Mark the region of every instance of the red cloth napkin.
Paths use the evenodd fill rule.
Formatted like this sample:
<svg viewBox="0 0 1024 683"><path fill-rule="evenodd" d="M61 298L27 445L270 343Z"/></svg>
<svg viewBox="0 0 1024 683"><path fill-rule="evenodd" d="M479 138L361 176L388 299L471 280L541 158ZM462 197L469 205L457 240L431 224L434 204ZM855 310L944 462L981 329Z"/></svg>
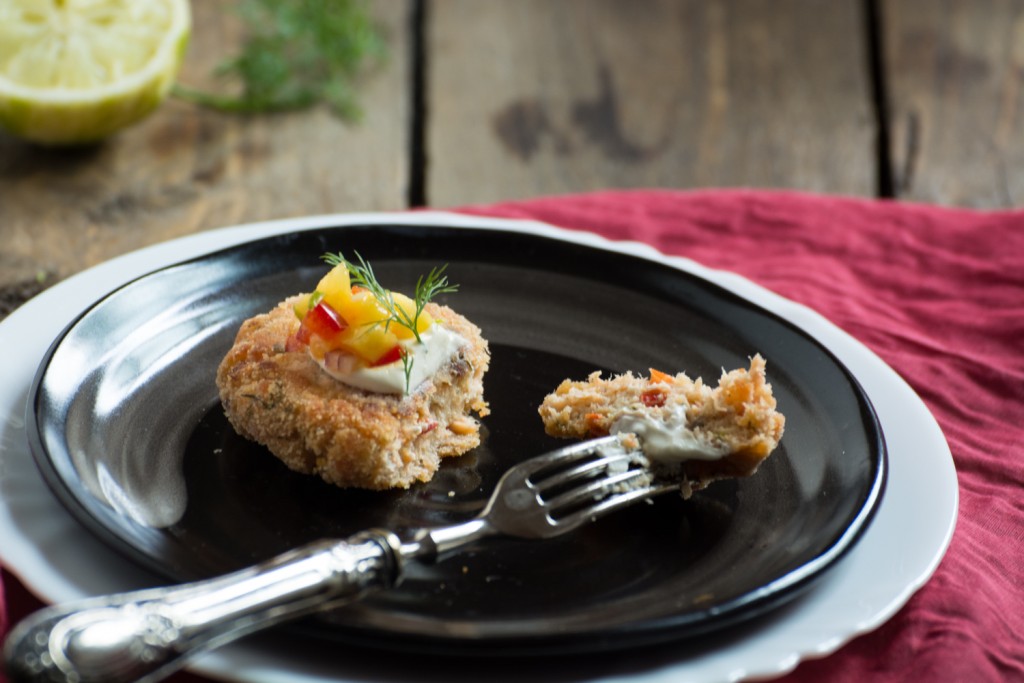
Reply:
<svg viewBox="0 0 1024 683"><path fill-rule="evenodd" d="M739 191L628 191L553 198L472 208L471 212L494 216L528 218L650 244L665 252L736 273L817 311L875 351L921 395L948 439L958 472L961 496L958 524L951 546L933 579L888 623L826 658L801 664L785 682L941 681L1024 681L1024 211L982 212L785 192Z"/></svg>
<svg viewBox="0 0 1024 683"><path fill-rule="evenodd" d="M686 256L707 266L734 271L784 296L813 308L870 347L910 383L935 415L949 442L960 478L960 518L951 546L933 579L888 623L823 659L805 662L783 679L786 683L888 681L1024 681L1024 282L1024 211L983 212L786 192L734 191L614 191L463 208L462 212L493 216L535 219L567 228L591 231L611 238L643 241L669 254ZM37 604L11 576L4 574L11 614L21 616ZM200 681L198 677L180 673L173 681Z"/></svg>

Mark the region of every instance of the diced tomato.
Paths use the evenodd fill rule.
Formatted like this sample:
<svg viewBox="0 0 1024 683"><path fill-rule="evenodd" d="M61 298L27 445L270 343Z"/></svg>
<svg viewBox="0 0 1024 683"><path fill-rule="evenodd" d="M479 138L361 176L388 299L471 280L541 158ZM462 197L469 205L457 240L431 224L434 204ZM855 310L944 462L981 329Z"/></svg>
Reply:
<svg viewBox="0 0 1024 683"><path fill-rule="evenodd" d="M311 309L303 319L296 336L300 342L308 344L312 335L316 335L326 342L330 342L348 327L347 322L329 305L325 301L321 301Z"/></svg>
<svg viewBox="0 0 1024 683"><path fill-rule="evenodd" d="M646 390L641 395L641 400L646 407L660 407L664 405L666 400L665 394L657 390Z"/></svg>
<svg viewBox="0 0 1024 683"><path fill-rule="evenodd" d="M384 366L399 361L402 357L403 354L401 346L397 345L385 353L372 364L372 367Z"/></svg>

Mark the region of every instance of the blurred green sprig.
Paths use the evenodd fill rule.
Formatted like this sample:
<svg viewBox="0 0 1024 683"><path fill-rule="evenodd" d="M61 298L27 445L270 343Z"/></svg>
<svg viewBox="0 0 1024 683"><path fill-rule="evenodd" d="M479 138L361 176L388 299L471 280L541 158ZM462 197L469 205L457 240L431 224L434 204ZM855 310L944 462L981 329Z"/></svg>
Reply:
<svg viewBox="0 0 1024 683"><path fill-rule="evenodd" d="M355 82L364 69L386 57L386 43L370 14L367 0L240 0L238 10L247 28L247 36L239 54L221 64L215 72L220 78L241 84L238 94L204 91L177 84L173 92L177 97L218 110L237 113L259 113L300 109L324 102L345 120L358 120L362 113L355 90Z"/></svg>

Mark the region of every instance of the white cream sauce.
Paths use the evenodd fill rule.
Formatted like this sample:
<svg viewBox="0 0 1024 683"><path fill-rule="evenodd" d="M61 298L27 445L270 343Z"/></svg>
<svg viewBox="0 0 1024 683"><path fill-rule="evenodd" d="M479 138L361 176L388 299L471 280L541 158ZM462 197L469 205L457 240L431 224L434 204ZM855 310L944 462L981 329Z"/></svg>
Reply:
<svg viewBox="0 0 1024 683"><path fill-rule="evenodd" d="M654 463L672 464L690 460L718 460L728 455L728 447L714 443L689 429L683 408L679 407L664 418L658 418L645 411L637 410L626 410L612 423L610 433L615 434L633 433L641 440L643 453Z"/></svg>
<svg viewBox="0 0 1024 683"><path fill-rule="evenodd" d="M408 384L403 361L399 360L389 364L375 367L360 367L349 373L344 374L335 372L327 368L322 360L317 362L323 370L337 380L351 386L375 393L400 394L412 393L426 380L431 377L463 347L467 344L466 340L441 325L435 324L420 336L422 343L417 342L415 338L403 341L402 345L406 353L411 355L412 364Z"/></svg>

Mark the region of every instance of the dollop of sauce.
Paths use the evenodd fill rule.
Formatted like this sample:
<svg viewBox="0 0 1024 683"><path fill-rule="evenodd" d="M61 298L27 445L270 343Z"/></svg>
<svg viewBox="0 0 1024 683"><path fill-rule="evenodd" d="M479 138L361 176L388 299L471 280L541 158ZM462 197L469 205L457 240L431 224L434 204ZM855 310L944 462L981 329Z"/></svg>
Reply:
<svg viewBox="0 0 1024 683"><path fill-rule="evenodd" d="M640 439L643 451L650 461L667 465L692 460L718 460L729 454L728 446L715 443L707 437L698 434L689 428L683 407L678 407L662 417L656 417L647 411L635 410L627 410L622 412L611 425L610 432L616 434L633 433Z"/></svg>
<svg viewBox="0 0 1024 683"><path fill-rule="evenodd" d="M338 381L353 387L376 393L405 395L412 393L432 376L462 348L468 343L464 338L439 324L435 324L420 335L422 344L414 338L402 341L401 345L411 363L410 373L407 381L405 363L401 360L385 365L373 367L359 367L348 373L338 373L326 367L323 360L317 360L322 370Z"/></svg>

